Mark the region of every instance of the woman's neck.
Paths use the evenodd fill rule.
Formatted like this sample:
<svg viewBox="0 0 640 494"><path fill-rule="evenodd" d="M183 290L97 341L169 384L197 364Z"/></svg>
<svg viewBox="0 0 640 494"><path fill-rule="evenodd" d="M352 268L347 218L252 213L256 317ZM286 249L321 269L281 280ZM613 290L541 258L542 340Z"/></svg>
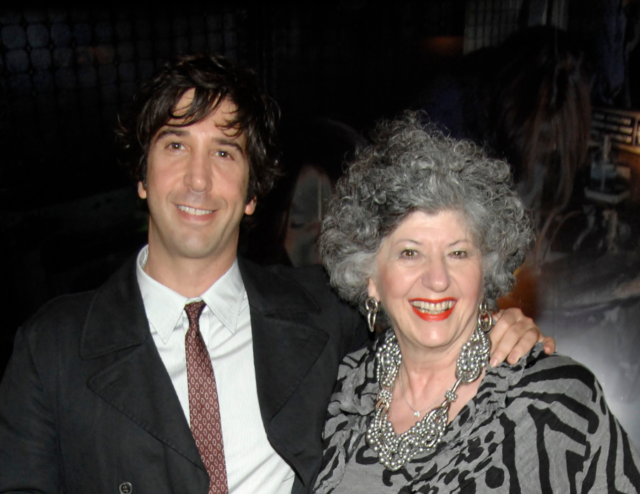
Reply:
<svg viewBox="0 0 640 494"><path fill-rule="evenodd" d="M423 419L431 410L442 405L445 400L445 392L451 389L456 382L455 371L448 375L441 374L437 375L432 375L430 380L425 380L423 375L411 375L402 370L403 363L397 377L392 391L393 397L389 411L388 418L397 434L401 434ZM470 383L461 384L456 391L457 398L450 405L447 421L451 422L468 402L474 398L485 374L483 369L478 379Z"/></svg>
<svg viewBox="0 0 640 494"><path fill-rule="evenodd" d="M397 434L407 430L432 410L442 404L445 399L445 392L453 387L457 380L456 375L457 362L463 346L467 342L467 338L459 344L445 348L423 349L416 349L411 346L399 344L402 357L402 362L393 389L393 398L389 412L389 418ZM457 399L451 404L449 412L449 421L453 420L461 410L475 395L484 375L483 371L479 378L468 384L461 384L456 391Z"/></svg>

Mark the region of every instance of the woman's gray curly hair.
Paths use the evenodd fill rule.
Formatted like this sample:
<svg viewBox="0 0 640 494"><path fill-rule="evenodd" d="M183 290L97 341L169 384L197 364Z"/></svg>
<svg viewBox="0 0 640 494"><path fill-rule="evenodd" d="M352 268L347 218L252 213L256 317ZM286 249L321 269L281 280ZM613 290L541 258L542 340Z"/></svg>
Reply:
<svg viewBox="0 0 640 494"><path fill-rule="evenodd" d="M420 124L420 113L406 112L400 119L379 123L374 132L372 144L359 152L345 175L338 181L335 195L331 199L323 225L321 240L322 257L333 285L344 299L363 308L367 295L368 280L375 272L377 254L384 238L394 231L407 216L416 211L423 211L430 214L445 210L455 210L463 213L477 246L483 254L484 295L489 306L495 308L497 298L510 292L515 281L514 270L522 264L533 239L529 216L514 189L508 163L489 158L482 149L472 143L446 137L433 126Z"/></svg>

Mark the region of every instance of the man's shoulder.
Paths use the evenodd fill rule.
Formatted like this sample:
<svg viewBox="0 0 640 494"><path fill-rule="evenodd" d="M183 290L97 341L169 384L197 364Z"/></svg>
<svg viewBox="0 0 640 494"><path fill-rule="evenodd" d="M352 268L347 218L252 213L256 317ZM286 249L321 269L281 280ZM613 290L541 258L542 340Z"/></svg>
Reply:
<svg viewBox="0 0 640 494"><path fill-rule="evenodd" d="M325 269L320 265L315 265L300 267L287 266L278 264L268 265L260 265L248 260L242 258L240 261L242 266L246 269L268 276L284 277L297 283L314 285L319 283L328 288L329 279Z"/></svg>
<svg viewBox="0 0 640 494"><path fill-rule="evenodd" d="M65 295L52 299L43 306L20 327L15 339L14 355L18 346L29 349L28 351L36 360L49 362L51 357L57 354L72 355L77 354L86 318L96 291L91 291L75 294Z"/></svg>
<svg viewBox="0 0 640 494"><path fill-rule="evenodd" d="M76 325L79 321L83 321L90 307L96 291L94 290L80 293L63 295L55 298L46 303L32 316L26 321L23 327L28 328L30 332L37 332L45 330L54 326L58 327Z"/></svg>
<svg viewBox="0 0 640 494"><path fill-rule="evenodd" d="M294 318L319 327L330 328L332 334L344 333L349 335L349 343L344 349L344 355L350 350L362 347L367 342L367 333L363 326L364 320L355 307L340 299L336 292L330 287L328 275L321 266L313 266L298 268L277 265L262 266L241 259L240 268L251 308L265 315L275 315L282 317Z"/></svg>
<svg viewBox="0 0 640 494"><path fill-rule="evenodd" d="M85 325L88 317L95 305L97 300L122 291L124 278L131 278L131 263L127 263L115 273L102 285L92 290L78 293L61 295L47 302L32 316L22 325L21 329L25 336L30 339L35 337L39 338L60 339L64 333L78 337ZM117 307L120 311L123 307Z"/></svg>
<svg viewBox="0 0 640 494"><path fill-rule="evenodd" d="M276 298L284 296L294 300L299 298L321 303L338 300L338 298L334 290L330 287L328 275L322 266L294 267L279 265L262 266L246 260L242 260L240 266L247 291L251 298L251 291L258 291L266 298Z"/></svg>
<svg viewBox="0 0 640 494"><path fill-rule="evenodd" d="M280 276L294 283L298 284L315 293L322 294L330 294L333 296L335 293L330 286L328 274L322 266L318 265L299 267L281 266L276 265L269 267L275 275Z"/></svg>

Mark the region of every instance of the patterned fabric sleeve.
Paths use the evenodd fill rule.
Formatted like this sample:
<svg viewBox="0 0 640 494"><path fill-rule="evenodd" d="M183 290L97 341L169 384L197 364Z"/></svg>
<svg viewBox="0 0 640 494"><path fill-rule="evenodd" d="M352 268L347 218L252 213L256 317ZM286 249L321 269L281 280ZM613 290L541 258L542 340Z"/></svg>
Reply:
<svg viewBox="0 0 640 494"><path fill-rule="evenodd" d="M513 438L514 447L513 456L515 469L510 472L510 478L517 480L520 485L538 489L542 492L587 492L636 493L640 489L639 458L637 451L608 407L600 384L588 369L567 357L557 356L547 358L539 355L528 359L521 379L511 389L508 399L509 403L500 420L502 424L515 423ZM518 446L518 439L534 446L530 451ZM531 458L531 451L535 451L535 458ZM536 467L527 469L532 463Z"/></svg>

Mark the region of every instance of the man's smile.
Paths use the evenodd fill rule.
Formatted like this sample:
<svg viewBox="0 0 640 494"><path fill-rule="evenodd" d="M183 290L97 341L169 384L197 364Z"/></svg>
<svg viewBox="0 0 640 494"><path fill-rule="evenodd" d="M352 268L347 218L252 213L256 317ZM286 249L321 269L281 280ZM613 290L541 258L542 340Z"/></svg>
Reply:
<svg viewBox="0 0 640 494"><path fill-rule="evenodd" d="M209 214L213 212L213 210L211 210L199 209L183 205L177 205L178 209L191 215L200 216Z"/></svg>

